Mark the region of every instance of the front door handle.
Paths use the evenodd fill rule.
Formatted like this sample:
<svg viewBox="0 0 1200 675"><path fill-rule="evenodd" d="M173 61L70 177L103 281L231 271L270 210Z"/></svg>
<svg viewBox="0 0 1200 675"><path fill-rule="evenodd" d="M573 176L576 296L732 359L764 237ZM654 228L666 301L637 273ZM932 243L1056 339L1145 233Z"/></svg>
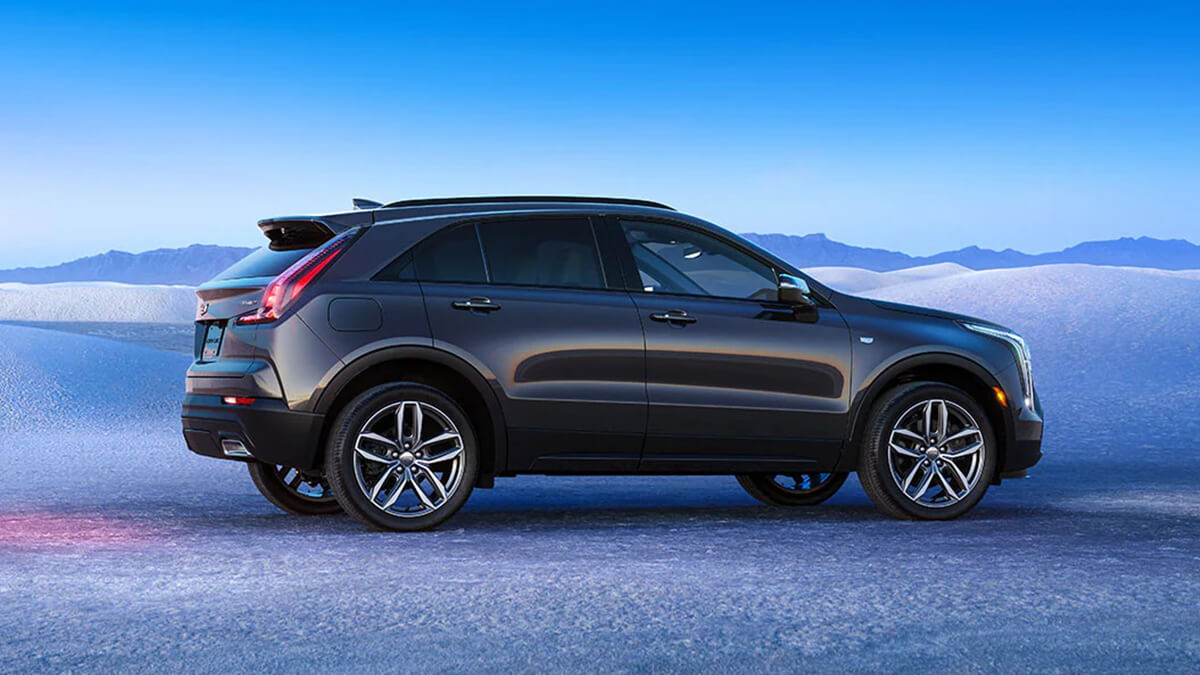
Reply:
<svg viewBox="0 0 1200 675"><path fill-rule="evenodd" d="M679 325L695 323L697 319L687 314L687 312L682 310L670 310L664 313L657 313L649 315L651 319L656 321Z"/></svg>
<svg viewBox="0 0 1200 675"><path fill-rule="evenodd" d="M461 300L452 302L452 307L456 309L465 310L475 312L487 313L501 309L500 305L492 302L489 298L476 296L466 300Z"/></svg>

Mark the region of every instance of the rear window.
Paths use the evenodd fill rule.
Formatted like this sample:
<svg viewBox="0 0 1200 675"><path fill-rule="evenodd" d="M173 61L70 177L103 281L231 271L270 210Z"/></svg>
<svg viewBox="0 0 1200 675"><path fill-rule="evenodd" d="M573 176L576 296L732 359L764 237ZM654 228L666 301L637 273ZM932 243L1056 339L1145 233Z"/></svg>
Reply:
<svg viewBox="0 0 1200 675"><path fill-rule="evenodd" d="M273 250L268 246L264 246L234 264L216 276L213 280L222 280L239 279L255 277L275 277L310 252L313 248L301 248L289 250Z"/></svg>

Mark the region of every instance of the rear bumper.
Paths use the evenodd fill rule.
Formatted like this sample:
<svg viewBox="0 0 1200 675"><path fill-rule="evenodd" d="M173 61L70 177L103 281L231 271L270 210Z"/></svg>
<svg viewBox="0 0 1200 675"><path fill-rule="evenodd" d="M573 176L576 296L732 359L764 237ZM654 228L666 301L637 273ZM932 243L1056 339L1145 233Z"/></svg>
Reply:
<svg viewBox="0 0 1200 675"><path fill-rule="evenodd" d="M182 418L182 430L188 448L197 454L226 459L256 460L303 469L316 469L321 463L319 439L324 419L323 415L292 411L279 399L259 399L249 406L234 406L222 404L221 395L189 394L184 399ZM223 447L223 441L238 441L250 452L251 458L230 456Z"/></svg>

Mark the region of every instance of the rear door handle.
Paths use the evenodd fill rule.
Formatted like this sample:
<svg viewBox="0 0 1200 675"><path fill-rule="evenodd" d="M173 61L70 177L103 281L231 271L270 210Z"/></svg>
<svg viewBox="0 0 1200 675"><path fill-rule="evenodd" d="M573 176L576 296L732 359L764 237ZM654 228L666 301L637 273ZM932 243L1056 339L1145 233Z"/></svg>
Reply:
<svg viewBox="0 0 1200 675"><path fill-rule="evenodd" d="M687 314L687 312L682 310L670 310L664 313L659 313L651 314L650 317L652 320L674 324L688 324L695 323L697 319Z"/></svg>
<svg viewBox="0 0 1200 675"><path fill-rule="evenodd" d="M466 300L461 300L452 302L452 307L456 309L478 312L487 313L501 309L500 305L492 302L489 298L483 297L473 297Z"/></svg>

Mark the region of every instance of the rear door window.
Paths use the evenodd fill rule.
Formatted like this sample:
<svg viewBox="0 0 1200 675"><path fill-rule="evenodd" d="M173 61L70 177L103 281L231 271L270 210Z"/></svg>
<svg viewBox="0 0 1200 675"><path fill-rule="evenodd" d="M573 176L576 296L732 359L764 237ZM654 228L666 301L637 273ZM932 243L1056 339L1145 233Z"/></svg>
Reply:
<svg viewBox="0 0 1200 675"><path fill-rule="evenodd" d="M592 225L588 218L542 218L527 220L505 220L484 222L477 226L491 283L504 284L575 288L605 288L605 278Z"/></svg>

